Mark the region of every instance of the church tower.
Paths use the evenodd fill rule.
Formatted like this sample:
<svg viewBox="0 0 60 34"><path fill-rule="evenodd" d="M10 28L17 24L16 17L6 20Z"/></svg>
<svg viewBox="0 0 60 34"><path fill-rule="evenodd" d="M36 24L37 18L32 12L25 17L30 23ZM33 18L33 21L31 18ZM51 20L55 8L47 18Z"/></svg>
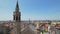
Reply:
<svg viewBox="0 0 60 34"><path fill-rule="evenodd" d="M14 13L13 14L13 20L17 22L20 21L21 17L21 12L19 12L19 9L18 0L16 6Z"/></svg>
<svg viewBox="0 0 60 34"><path fill-rule="evenodd" d="M19 12L19 9L18 0L16 6L14 13L13 11L13 20L16 27L15 28L17 29L15 29L17 33L15 34L21 34L21 12Z"/></svg>

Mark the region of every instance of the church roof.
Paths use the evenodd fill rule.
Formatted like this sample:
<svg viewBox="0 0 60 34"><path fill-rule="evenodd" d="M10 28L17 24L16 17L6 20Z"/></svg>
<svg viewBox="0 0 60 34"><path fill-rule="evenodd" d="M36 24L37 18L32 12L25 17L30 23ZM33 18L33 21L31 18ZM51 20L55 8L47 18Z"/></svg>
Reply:
<svg viewBox="0 0 60 34"><path fill-rule="evenodd" d="M36 32L35 32L29 27L28 27L23 31L22 30L21 34L36 34Z"/></svg>

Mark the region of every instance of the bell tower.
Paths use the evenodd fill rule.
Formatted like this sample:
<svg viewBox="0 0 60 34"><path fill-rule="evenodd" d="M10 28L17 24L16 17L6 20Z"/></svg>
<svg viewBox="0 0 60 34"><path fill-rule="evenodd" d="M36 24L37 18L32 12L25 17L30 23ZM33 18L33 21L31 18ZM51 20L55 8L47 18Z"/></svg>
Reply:
<svg viewBox="0 0 60 34"><path fill-rule="evenodd" d="M21 12L19 12L19 9L18 0L16 6L14 13L13 11L13 21L17 21L15 22L20 21L21 17Z"/></svg>
<svg viewBox="0 0 60 34"><path fill-rule="evenodd" d="M15 11L13 13L13 19L15 26L16 29L14 30L16 30L16 34L21 34L21 12L19 12L19 9L18 0L17 1Z"/></svg>

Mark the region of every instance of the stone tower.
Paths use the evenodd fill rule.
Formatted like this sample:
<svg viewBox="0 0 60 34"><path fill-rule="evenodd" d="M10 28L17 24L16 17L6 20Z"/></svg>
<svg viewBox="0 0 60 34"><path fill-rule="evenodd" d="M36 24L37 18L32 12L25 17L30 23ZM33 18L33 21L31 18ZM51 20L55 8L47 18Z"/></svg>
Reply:
<svg viewBox="0 0 60 34"><path fill-rule="evenodd" d="M21 12L20 14L19 9L18 0L16 6L14 13L13 14L13 20L18 22L19 20L20 22L21 16Z"/></svg>
<svg viewBox="0 0 60 34"><path fill-rule="evenodd" d="M13 20L16 27L15 28L15 29L17 33L15 34L21 34L21 12L19 12L19 9L18 0L16 6L14 13L13 11Z"/></svg>

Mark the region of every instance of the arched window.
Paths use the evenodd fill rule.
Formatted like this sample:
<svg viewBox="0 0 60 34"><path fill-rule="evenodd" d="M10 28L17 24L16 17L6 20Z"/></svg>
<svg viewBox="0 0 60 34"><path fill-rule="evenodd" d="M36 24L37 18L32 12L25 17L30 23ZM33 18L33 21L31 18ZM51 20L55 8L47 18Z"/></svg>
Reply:
<svg viewBox="0 0 60 34"><path fill-rule="evenodd" d="M16 20L18 20L18 17L16 17Z"/></svg>
<svg viewBox="0 0 60 34"><path fill-rule="evenodd" d="M15 16L13 18L15 21Z"/></svg>

